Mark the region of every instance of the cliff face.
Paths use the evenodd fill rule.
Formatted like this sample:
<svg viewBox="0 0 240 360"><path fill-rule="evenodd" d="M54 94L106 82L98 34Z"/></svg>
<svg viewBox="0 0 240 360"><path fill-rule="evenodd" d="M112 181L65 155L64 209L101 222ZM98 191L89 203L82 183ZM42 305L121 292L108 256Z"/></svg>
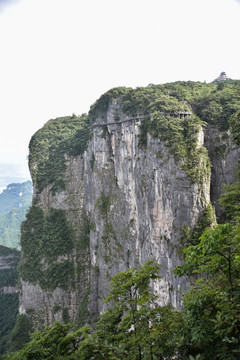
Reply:
<svg viewBox="0 0 240 360"><path fill-rule="evenodd" d="M215 124L205 127L192 112L192 108L180 102L160 96L155 98L155 107L143 113L140 104L135 113L126 112L127 100L116 96L105 98L101 110L92 109L86 122L81 118L66 118L50 121L46 127L34 136L30 144L30 167L35 187L33 205L22 228L21 288L20 313L31 317L35 327L51 324L55 320L66 321L70 319L81 324L87 321L93 322L104 309L102 302L109 289L109 279L116 273L141 264L151 257L161 264L161 279L154 284L154 292L159 295L160 303L165 304L170 302L176 307L181 307L181 291L186 288L187 279L174 277L173 269L183 261L184 230L195 226L210 203L210 190L213 201L217 202L222 184L234 180L232 168L237 161L239 150L231 148L231 135L222 139ZM219 146L224 155L216 156L215 137L220 139ZM210 164L203 138L209 151L213 170L212 183L210 177ZM53 129L56 124L64 129L57 139ZM44 148L44 132L50 136ZM166 109L166 101L171 103L170 109ZM55 145L55 151L51 145L51 136ZM69 128L73 129L70 137Z"/></svg>

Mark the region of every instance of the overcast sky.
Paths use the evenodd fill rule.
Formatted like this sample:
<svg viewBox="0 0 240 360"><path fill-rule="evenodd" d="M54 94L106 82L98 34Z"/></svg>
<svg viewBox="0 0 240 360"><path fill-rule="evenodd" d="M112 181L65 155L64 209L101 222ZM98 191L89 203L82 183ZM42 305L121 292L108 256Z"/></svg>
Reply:
<svg viewBox="0 0 240 360"><path fill-rule="evenodd" d="M219 75L221 71L226 71L228 76L235 79L240 79L240 49L239 45L240 29L240 0L4 0L0 0L0 97L1 101L0 110L1 127L0 136L0 163L24 163L27 168L28 143L34 132L50 119L75 113L80 114L88 111L91 104L103 93L113 87L120 86L146 86L150 83L157 84L180 80L206 81L210 82Z"/></svg>

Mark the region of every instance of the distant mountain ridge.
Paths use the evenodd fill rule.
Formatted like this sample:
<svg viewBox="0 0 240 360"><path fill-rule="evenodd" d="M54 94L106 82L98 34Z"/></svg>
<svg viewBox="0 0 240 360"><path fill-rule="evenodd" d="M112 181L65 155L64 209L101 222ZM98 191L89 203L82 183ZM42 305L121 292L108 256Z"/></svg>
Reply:
<svg viewBox="0 0 240 360"><path fill-rule="evenodd" d="M25 182L30 179L30 175L26 164L10 164L0 163L0 193L5 189L6 189L7 185L13 183L21 183Z"/></svg>
<svg viewBox="0 0 240 360"><path fill-rule="evenodd" d="M20 227L22 222L25 218L26 213L31 204L32 198L32 185L31 180L23 183L15 183L9 184L5 190L0 194L0 245L7 246L11 248L15 248L19 249L20 231Z"/></svg>
<svg viewBox="0 0 240 360"><path fill-rule="evenodd" d="M22 183L13 183L9 184L5 190L0 194L0 214L3 214L10 211L14 208L18 208L22 207L31 203L32 195L32 184L30 180Z"/></svg>

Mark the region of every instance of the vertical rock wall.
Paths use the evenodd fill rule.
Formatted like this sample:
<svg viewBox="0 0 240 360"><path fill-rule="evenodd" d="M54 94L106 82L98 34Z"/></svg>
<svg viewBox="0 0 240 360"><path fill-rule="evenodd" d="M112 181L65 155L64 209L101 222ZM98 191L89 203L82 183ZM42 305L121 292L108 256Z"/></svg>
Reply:
<svg viewBox="0 0 240 360"><path fill-rule="evenodd" d="M161 304L171 303L175 306L180 306L181 290L185 288L186 279L173 277L173 269L183 261L180 240L184 226L193 227L210 200L210 179L207 173L199 184L194 184L181 167L181 162L176 162L162 141L147 134L147 146L141 147L138 143L141 119L128 117L122 113L117 102L113 102L104 117L95 119L92 129L92 137L83 155L73 156L66 155L66 170L63 176L65 189L52 195L50 184L39 194L35 191L35 203L47 213L52 208L64 210L67 219L73 230L74 248L66 257L73 261L74 267L69 288L44 289L37 283L21 280L22 290L20 313L30 315L36 327L50 324L56 320L64 321L64 316L77 322L95 321L100 312L104 311L103 299L108 294L110 278L116 273L144 263L148 259L154 259L161 264L161 279L155 285L154 292L159 295ZM200 128L198 146L203 144L203 132ZM64 256L60 256L57 261L61 262ZM116 121L116 110L119 115Z"/></svg>
<svg viewBox="0 0 240 360"><path fill-rule="evenodd" d="M68 260L72 265L67 288L59 286L49 288L41 286L39 281L21 280L22 290L21 294L20 313L31 317L36 328L50 324L56 320L63 321L72 320L80 324L87 321L94 322L104 309L103 301L109 290L109 281L115 273L143 264L148 259L155 259L161 266L161 279L155 283L153 291L158 294L160 304L172 303L176 307L181 307L181 291L186 288L187 278L176 278L173 274L174 268L183 262L181 238L185 227L193 228L204 210L211 200L215 203L219 214L221 210L217 203L223 183L230 182L234 179L232 168L238 160L239 150L232 148L229 134L223 139L215 127L209 125L205 131L205 140L203 129L199 128L197 147L201 147L205 141L205 145L208 149L212 163L212 184L208 172L195 184L182 168L182 161L176 161L164 142L147 134L147 146L140 146L139 140L141 117L131 117L123 114L117 101L113 101L106 112L95 119L91 126L92 137L88 142L87 150L83 154L75 156L65 155L66 169L62 176L65 188L56 192L51 191L52 185L47 186L39 193L35 188L34 203L47 214L53 209L63 210L72 231L73 247L70 252L58 256L56 263ZM44 257L41 259L42 271L49 265ZM199 167L205 164L206 158L202 157ZM220 138L218 148L216 146L216 138ZM21 257L24 259L24 249Z"/></svg>

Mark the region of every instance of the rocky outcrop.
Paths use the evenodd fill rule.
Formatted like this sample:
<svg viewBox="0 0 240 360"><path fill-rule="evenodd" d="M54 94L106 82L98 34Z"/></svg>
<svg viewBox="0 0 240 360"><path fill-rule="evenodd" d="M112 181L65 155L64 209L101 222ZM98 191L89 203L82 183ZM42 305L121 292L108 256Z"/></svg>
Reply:
<svg viewBox="0 0 240 360"><path fill-rule="evenodd" d="M219 204L219 198L224 189L224 184L231 184L236 178L237 164L239 161L240 155L240 151L233 142L230 130L224 132L220 132L216 126L208 125L208 126L205 132L205 146L207 147L212 166L211 177L211 185L210 190L212 203L215 207L216 211L216 214L219 218L222 214L223 210Z"/></svg>
<svg viewBox="0 0 240 360"><path fill-rule="evenodd" d="M51 181L41 188L36 179L33 199L34 208L43 210L41 221L39 216L30 221L30 214L22 233L21 288L20 313L31 317L35 327L51 324L55 320L66 321L70 319L80 324L89 321L93 323L105 308L103 301L109 290L109 281L114 274L132 267L141 265L148 259L155 259L161 266L161 279L153 283L153 291L158 294L160 304L172 303L175 307L181 307L181 295L187 284L187 278L178 278L173 275L174 268L183 262L182 241L184 227L194 228L210 201L210 194L218 209L217 202L223 183L232 181L234 176L231 168L237 161L239 150L231 148L231 140L228 135L228 144L224 143L215 126L208 126L205 131L199 124L194 131L196 152L198 156L194 163L189 162L187 167L201 167L201 176L193 181L183 162L183 158L177 158L169 145L160 137L154 136L150 131L146 131L144 146L140 141L140 137L143 133L143 123L146 115L130 115L122 111L121 103L117 99L109 101L103 112L96 114L87 128L91 133L82 153L77 154L64 150L64 166L55 183ZM47 249L48 241L53 241L54 235L50 236L53 225L51 215L52 209L63 212L68 225L71 229L71 247L61 251L64 242L56 248L54 253ZM36 277L26 271L28 263L32 261L27 245L26 234L32 232L32 247L36 247L36 253L40 260L36 264ZM38 178L37 171L42 166L38 160L29 158L34 179ZM226 156L218 158L216 152L215 139L219 135L219 146L224 146ZM204 140L212 161L212 184L208 170L209 160L206 152L202 151ZM46 280L50 275L56 279L51 283ZM38 141L34 137L31 147ZM34 230L39 227L39 233L40 238Z"/></svg>

